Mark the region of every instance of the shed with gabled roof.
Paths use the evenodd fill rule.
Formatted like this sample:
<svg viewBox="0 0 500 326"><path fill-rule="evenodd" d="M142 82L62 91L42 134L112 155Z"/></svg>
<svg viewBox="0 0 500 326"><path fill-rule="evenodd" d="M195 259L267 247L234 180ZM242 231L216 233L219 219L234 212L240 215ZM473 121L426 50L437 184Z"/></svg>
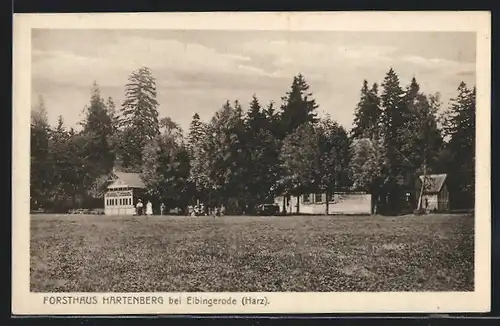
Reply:
<svg viewBox="0 0 500 326"><path fill-rule="evenodd" d="M441 212L449 210L449 193L447 185L447 174L430 174L425 176L423 175L419 176L420 186L419 206L429 212L434 211Z"/></svg>

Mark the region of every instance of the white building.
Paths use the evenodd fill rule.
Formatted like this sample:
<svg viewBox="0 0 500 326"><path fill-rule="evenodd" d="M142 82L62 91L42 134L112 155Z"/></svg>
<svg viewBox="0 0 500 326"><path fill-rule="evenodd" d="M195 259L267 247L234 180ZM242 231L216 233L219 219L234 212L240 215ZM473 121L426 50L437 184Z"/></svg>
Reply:
<svg viewBox="0 0 500 326"><path fill-rule="evenodd" d="M345 214L360 215L371 214L371 195L364 193L336 193L328 198L328 214ZM291 196L288 201L282 196L276 197L274 203L280 206L280 212L283 212L283 206L285 206L285 210L287 214L303 214L324 215L326 212L326 194L318 193L320 194L305 194L298 197L295 196Z"/></svg>
<svg viewBox="0 0 500 326"><path fill-rule="evenodd" d="M104 199L105 215L134 215L136 212L135 206L138 199L143 197L145 186L138 173L113 172L110 176L108 180L110 183L107 187L107 191L105 194Z"/></svg>

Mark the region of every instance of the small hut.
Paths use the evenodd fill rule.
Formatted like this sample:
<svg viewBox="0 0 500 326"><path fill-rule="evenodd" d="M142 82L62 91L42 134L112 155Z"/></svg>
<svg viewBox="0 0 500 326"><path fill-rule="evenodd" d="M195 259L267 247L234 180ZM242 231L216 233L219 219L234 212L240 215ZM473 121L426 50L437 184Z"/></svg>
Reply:
<svg viewBox="0 0 500 326"><path fill-rule="evenodd" d="M135 206L139 198L143 198L145 186L138 173L113 172L109 178L109 184L107 187L107 191L104 197L105 211L105 215L134 215L136 212Z"/></svg>
<svg viewBox="0 0 500 326"><path fill-rule="evenodd" d="M441 212L449 210L449 193L447 185L447 174L432 174L424 176L424 175L419 176L420 186L421 189L419 198L418 207L422 207L424 209L428 212L434 211Z"/></svg>

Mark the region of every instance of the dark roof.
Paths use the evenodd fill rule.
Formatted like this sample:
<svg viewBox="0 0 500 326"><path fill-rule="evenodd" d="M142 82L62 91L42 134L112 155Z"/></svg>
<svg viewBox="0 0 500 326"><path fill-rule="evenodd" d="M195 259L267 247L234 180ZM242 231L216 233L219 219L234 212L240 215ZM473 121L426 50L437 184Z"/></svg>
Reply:
<svg viewBox="0 0 500 326"><path fill-rule="evenodd" d="M425 194L436 193L440 192L446 180L447 176L447 174L430 174L429 176L428 174L425 183L424 195ZM424 180L424 176L422 175L418 177L422 183Z"/></svg>
<svg viewBox="0 0 500 326"><path fill-rule="evenodd" d="M105 188L110 182L109 178L111 177L107 174L105 174L100 176L96 179L95 184L99 187L103 187Z"/></svg>
<svg viewBox="0 0 500 326"><path fill-rule="evenodd" d="M145 188L144 182L142 180L139 173L116 172L115 173L114 171L114 175L116 175L117 179L115 182L119 180L119 181L123 182L123 184L129 187L136 188Z"/></svg>

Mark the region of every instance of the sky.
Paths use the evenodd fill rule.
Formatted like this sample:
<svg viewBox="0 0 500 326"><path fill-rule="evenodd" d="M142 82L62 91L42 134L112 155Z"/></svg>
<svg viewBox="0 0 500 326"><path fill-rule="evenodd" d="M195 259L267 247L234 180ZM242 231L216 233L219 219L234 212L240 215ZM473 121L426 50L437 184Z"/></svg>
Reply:
<svg viewBox="0 0 500 326"><path fill-rule="evenodd" d="M476 78L476 33L458 32L390 32L289 31L153 30L32 29L32 104L36 103L39 96L43 96L51 125L55 124L59 115L63 116L66 125L76 127L83 118L83 110L89 102L92 85L96 81L104 98L112 97L118 105L124 100L124 87L131 72L145 65L151 69L156 80L160 117L170 117L186 131L195 111L206 122L227 101L239 100L246 109L254 93L265 106L271 101L281 104L281 98L289 89L295 75L303 74L317 103L320 116L326 113L349 130L352 125L353 113L360 96L360 91L364 78L370 83L380 83L391 66L399 76L402 86L407 86L412 77L416 78L425 93L441 93L443 108L457 94L456 89L462 80L472 87Z"/></svg>

